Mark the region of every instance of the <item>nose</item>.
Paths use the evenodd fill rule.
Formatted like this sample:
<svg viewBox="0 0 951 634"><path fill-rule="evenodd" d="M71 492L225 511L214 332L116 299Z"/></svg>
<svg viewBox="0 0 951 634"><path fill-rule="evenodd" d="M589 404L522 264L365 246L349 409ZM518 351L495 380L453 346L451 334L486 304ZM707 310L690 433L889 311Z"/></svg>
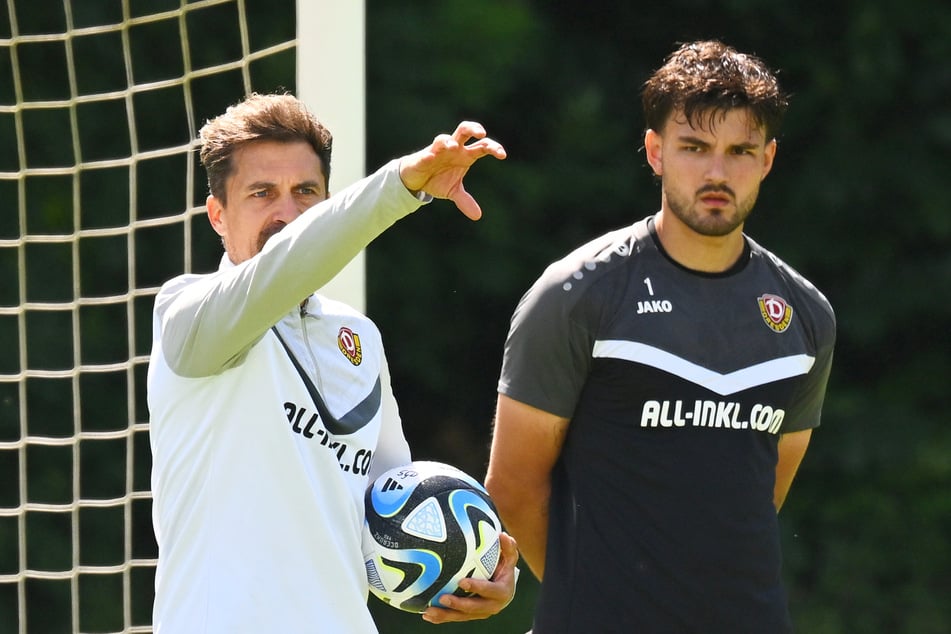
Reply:
<svg viewBox="0 0 951 634"><path fill-rule="evenodd" d="M274 204L272 216L272 220L285 224L289 223L301 215L302 212L293 195L282 195Z"/></svg>
<svg viewBox="0 0 951 634"><path fill-rule="evenodd" d="M715 183L721 183L726 181L726 165L724 157L716 154L712 154L709 160L705 176L707 181Z"/></svg>

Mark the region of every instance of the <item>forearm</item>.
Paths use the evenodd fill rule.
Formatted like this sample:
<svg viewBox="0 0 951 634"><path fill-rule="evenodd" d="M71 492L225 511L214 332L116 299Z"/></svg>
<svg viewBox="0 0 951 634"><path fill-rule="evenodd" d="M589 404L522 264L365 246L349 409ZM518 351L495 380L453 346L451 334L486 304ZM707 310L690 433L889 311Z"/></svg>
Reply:
<svg viewBox="0 0 951 634"><path fill-rule="evenodd" d="M486 487L496 506L506 531L517 540L520 556L539 580L543 578L547 540L550 486L546 484L527 487L524 482L505 482L490 471L485 482Z"/></svg>
<svg viewBox="0 0 951 634"><path fill-rule="evenodd" d="M812 430L808 429L801 431L788 433L781 436L779 441L774 492L774 505L777 512L781 509L810 442Z"/></svg>
<svg viewBox="0 0 951 634"><path fill-rule="evenodd" d="M517 541L521 557L539 581L543 579L547 545L548 517L548 504L546 498L544 503L526 504L515 510L502 514L503 523L508 531Z"/></svg>
<svg viewBox="0 0 951 634"><path fill-rule="evenodd" d="M498 509L505 528L518 542L523 559L539 580L543 577L546 557L552 470L560 454L568 426L568 419L546 412L500 393L498 402L491 449L485 484Z"/></svg>

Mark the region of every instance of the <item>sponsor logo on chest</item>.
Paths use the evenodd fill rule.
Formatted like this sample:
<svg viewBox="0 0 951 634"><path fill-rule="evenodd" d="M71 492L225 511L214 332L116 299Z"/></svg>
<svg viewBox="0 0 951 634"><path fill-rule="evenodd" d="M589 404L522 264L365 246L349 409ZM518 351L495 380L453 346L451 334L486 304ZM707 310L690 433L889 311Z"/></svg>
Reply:
<svg viewBox="0 0 951 634"><path fill-rule="evenodd" d="M755 403L747 409L741 402L702 400L687 401L681 400L649 400L644 403L641 414L640 426L668 428L701 427L734 430L744 430L748 429L775 434L779 432L785 417L785 410L766 404Z"/></svg>
<svg viewBox="0 0 951 634"><path fill-rule="evenodd" d="M344 441L328 432L321 424L321 418L318 412L311 411L305 406L297 404L288 400L284 405L284 410L292 432L308 440L316 440L320 446L334 453L340 468L345 473L351 473L358 476L366 476L369 472L374 454L371 448L356 446L355 442Z"/></svg>

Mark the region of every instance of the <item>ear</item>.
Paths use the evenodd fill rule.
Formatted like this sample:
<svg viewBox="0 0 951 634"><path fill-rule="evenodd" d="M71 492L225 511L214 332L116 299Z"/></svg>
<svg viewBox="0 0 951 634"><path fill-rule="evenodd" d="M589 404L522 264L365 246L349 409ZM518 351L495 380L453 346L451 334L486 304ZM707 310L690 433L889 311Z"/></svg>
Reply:
<svg viewBox="0 0 951 634"><path fill-rule="evenodd" d="M648 129L645 133L644 142L645 152L648 163L652 168L656 176L661 176L663 171L662 150L662 136L652 129Z"/></svg>
<svg viewBox="0 0 951 634"><path fill-rule="evenodd" d="M225 236L226 228L223 215L224 207L218 198L210 194L206 200L206 209L210 224L216 233L221 236Z"/></svg>
<svg viewBox="0 0 951 634"><path fill-rule="evenodd" d="M764 152L764 163L761 178L761 182L768 174L772 168L777 150L778 144L776 139L774 138L766 144Z"/></svg>

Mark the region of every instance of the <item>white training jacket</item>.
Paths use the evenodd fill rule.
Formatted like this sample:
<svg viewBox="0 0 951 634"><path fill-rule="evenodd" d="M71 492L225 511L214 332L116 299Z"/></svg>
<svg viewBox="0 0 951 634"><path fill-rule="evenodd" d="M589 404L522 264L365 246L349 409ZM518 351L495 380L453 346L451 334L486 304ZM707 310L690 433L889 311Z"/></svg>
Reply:
<svg viewBox="0 0 951 634"><path fill-rule="evenodd" d="M368 588L361 550L364 490L374 476L411 460L391 387L379 331L368 318L343 304L312 293L326 283L378 234L423 204L402 185L396 160L308 211L270 239L260 254L236 266L225 255L217 273L179 276L166 283L156 297L153 321L153 346L148 375L148 402L151 419L153 518L159 553L153 620L155 634L377 632L366 604ZM327 407L322 414L280 340L290 348Z"/></svg>

